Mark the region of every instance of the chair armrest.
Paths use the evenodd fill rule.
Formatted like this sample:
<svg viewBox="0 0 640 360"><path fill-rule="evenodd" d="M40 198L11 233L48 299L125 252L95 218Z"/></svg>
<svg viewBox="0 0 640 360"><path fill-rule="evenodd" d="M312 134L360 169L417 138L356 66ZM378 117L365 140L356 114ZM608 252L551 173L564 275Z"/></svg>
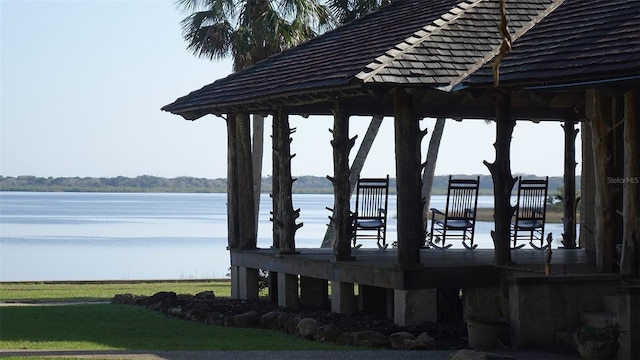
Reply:
<svg viewBox="0 0 640 360"><path fill-rule="evenodd" d="M445 214L439 210L435 208L431 208L432 216L438 215L443 216L445 216Z"/></svg>

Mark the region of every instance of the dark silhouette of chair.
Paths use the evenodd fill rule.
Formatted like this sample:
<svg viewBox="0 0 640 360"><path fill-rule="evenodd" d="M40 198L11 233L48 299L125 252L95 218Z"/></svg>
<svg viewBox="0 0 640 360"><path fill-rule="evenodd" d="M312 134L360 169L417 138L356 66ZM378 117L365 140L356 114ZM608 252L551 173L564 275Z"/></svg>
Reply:
<svg viewBox="0 0 640 360"><path fill-rule="evenodd" d="M387 174L386 178L362 178L358 180L356 197L355 210L352 214L353 218L353 247L359 248L362 244L357 244L357 240L370 239L376 239L379 249L387 249L386 238L387 216L389 177Z"/></svg>
<svg viewBox="0 0 640 360"><path fill-rule="evenodd" d="M529 240L529 244L536 249L544 249L549 245L543 245L548 184L548 177L541 179L523 179L520 176L518 187L516 210L512 219L511 228L511 233L514 249L522 248L525 244L518 245L518 241L523 240ZM540 246L537 246L533 241L539 241Z"/></svg>
<svg viewBox="0 0 640 360"><path fill-rule="evenodd" d="M543 179L523 179L521 176L518 181L518 196L516 205L516 209L511 222L511 237L513 240L513 249L521 249L525 244L518 245L518 241L523 240L529 240L529 245L534 248L541 250L547 248L548 245L544 245L544 230L545 216L547 212L547 189L549 185L549 178L548 176ZM540 241L540 247L534 243Z"/></svg>
<svg viewBox="0 0 640 360"><path fill-rule="evenodd" d="M464 247L468 249L474 249L478 246L473 244L474 236L477 202L480 181L479 176L474 179L453 179L450 175L447 193L446 207L444 212L435 208L431 208L431 219L430 232L427 233L427 239L425 247L448 248L453 244L446 244L447 240L456 239L462 240ZM465 243L468 239L469 244Z"/></svg>

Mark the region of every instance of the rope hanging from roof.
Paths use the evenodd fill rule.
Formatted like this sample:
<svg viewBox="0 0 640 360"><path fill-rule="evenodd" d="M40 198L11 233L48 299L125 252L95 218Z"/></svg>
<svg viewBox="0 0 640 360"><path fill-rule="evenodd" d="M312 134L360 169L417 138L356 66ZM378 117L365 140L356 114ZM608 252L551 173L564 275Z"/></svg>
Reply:
<svg viewBox="0 0 640 360"><path fill-rule="evenodd" d="M499 68L502 60L511 49L512 41L510 33L508 27L508 20L506 16L506 9L505 0L499 0L500 20L498 27L498 31L501 37L502 41L499 52L494 61L492 65L494 85L495 87L499 86Z"/></svg>

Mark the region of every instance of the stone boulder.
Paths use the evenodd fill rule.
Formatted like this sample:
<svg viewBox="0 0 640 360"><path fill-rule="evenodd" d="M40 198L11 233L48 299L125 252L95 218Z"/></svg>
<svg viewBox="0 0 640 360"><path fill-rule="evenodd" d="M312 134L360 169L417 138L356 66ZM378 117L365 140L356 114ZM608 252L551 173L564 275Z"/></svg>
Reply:
<svg viewBox="0 0 640 360"><path fill-rule="evenodd" d="M392 349L397 350L409 350L415 348L416 339L414 335L408 332L398 332L390 335L389 339L391 344Z"/></svg>
<svg viewBox="0 0 640 360"><path fill-rule="evenodd" d="M136 296L130 293L127 293L123 294L116 294L112 300L112 303L118 304L133 305L134 305L137 298Z"/></svg>
<svg viewBox="0 0 640 360"><path fill-rule="evenodd" d="M262 315L259 320L258 325L260 328L267 329L271 329L273 330L278 329L278 324L279 312L277 311L272 311Z"/></svg>
<svg viewBox="0 0 640 360"><path fill-rule="evenodd" d="M390 342L388 338L380 332L369 330L364 330L355 333L354 340L354 345L358 346L362 346L378 348L385 348L390 347Z"/></svg>
<svg viewBox="0 0 640 360"><path fill-rule="evenodd" d="M249 311L244 313L236 315L233 320L235 326L240 327L253 327L257 326L260 318L260 314L256 311Z"/></svg>
<svg viewBox="0 0 640 360"><path fill-rule="evenodd" d="M314 337L315 340L323 342L335 342L336 338L342 334L343 330L338 326L334 324L327 324L318 328Z"/></svg>
<svg viewBox="0 0 640 360"><path fill-rule="evenodd" d="M285 328L285 332L292 335L298 335L298 324L301 320L301 318L297 316L293 316L291 317L290 317L286 324Z"/></svg>
<svg viewBox="0 0 640 360"><path fill-rule="evenodd" d="M310 318L302 318L298 323L297 327L297 331L300 335L302 337L309 340L313 339L320 325L316 319Z"/></svg>
<svg viewBox="0 0 640 360"><path fill-rule="evenodd" d="M164 313L169 309L178 306L178 298L176 292L159 292L143 300L143 305L151 309L160 311Z"/></svg>
<svg viewBox="0 0 640 360"><path fill-rule="evenodd" d="M415 343L415 347L411 349L422 350L431 350L436 349L436 344L435 339L425 332L423 332L416 338Z"/></svg>

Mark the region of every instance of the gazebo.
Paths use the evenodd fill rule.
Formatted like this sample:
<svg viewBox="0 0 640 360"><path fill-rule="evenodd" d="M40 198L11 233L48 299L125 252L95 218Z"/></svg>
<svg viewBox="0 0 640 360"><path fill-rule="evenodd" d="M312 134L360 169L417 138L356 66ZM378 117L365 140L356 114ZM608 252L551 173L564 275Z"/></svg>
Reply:
<svg viewBox="0 0 640 360"><path fill-rule="evenodd" d="M332 311L349 313L359 309L384 312L401 325L437 320L438 309L447 305L438 301L439 294L463 289L467 309L478 308L488 295L496 298L496 309L477 311L497 313L508 319L516 346L549 346L554 338L533 336L522 324L536 322L520 309L547 303L547 299L531 305L528 292L557 292L567 297L576 295L575 284L590 283L593 296L577 305L558 306L565 314L560 321L551 313L536 323L536 330L551 333L569 325L579 307L590 308L602 302L602 296L622 285L624 275L636 279L639 273L638 116L638 92L640 73L640 3L633 1L536 0L507 2L503 17L498 0L459 1L399 0L368 15L186 95L162 108L192 121L210 113L226 119L228 132L228 215L233 297L257 298L258 269L269 270L274 280L269 293L283 307L307 305L329 306L328 286L330 282ZM422 216L420 143L425 132L420 129L420 119L427 118L496 120L495 161L487 165L493 177L495 204L494 250L452 251L423 250L424 226ZM541 268L547 260L543 251L510 249L511 194L515 180L511 173L509 150L513 128L518 120L563 121L566 134L565 193L565 236L571 239L575 202L575 124L582 124L583 147L581 249L554 249L555 277L532 274L530 268ZM348 137L349 117L359 115L394 117L397 197L397 248L384 251L359 249L356 253L350 248L349 155L354 140ZM295 245L297 211L292 202L290 115L333 115L332 139L334 171L329 177L334 187L333 225L337 236L333 249L299 249ZM257 249L253 193L249 113L273 115L273 248ZM638 300L637 290L620 296L630 309ZM359 305L355 303L354 284L358 284ZM505 285L504 274L509 273L509 285ZM630 330L637 335L637 322ZM587 276L583 273L606 273Z"/></svg>

